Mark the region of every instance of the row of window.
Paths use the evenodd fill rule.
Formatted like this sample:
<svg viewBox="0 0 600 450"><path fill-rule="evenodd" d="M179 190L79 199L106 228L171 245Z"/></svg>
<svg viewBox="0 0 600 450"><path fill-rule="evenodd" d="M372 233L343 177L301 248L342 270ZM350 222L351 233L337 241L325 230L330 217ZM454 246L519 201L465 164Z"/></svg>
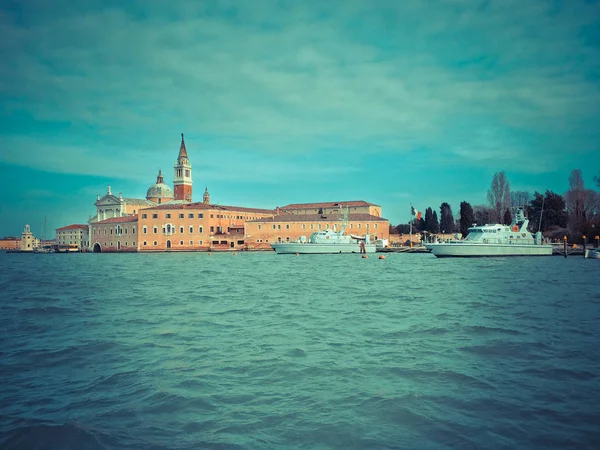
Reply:
<svg viewBox="0 0 600 450"><path fill-rule="evenodd" d="M217 214L216 217L217 218L245 220L253 220L257 217L246 217L242 215L224 214ZM192 219L196 218L200 219L204 218L203 213L196 213L198 214L191 213L187 213L187 218ZM158 219L159 213L152 213L151 215L152 219ZM179 219L185 219L185 213L179 213L178 216ZM165 218L168 219L172 218L172 213L165 213ZM149 214L147 213L142 213L142 219L147 219ZM215 214L210 214L211 219L215 218Z"/></svg>
<svg viewBox="0 0 600 450"><path fill-rule="evenodd" d="M162 233L167 235L176 234L176 227L171 224L166 224L161 227ZM224 233L224 227L218 227L210 226L210 233ZM194 226L188 226L188 234L194 234ZM184 234L185 230L185 226L179 226L179 234ZM158 226L153 226L152 229L153 234L158 234ZM204 234L203 226L198 226L198 234ZM147 225L142 227L143 234L148 234L148 229ZM231 228L227 226L227 233L231 233Z"/></svg>
<svg viewBox="0 0 600 450"><path fill-rule="evenodd" d="M114 247L114 242L109 242L111 243L104 242L104 247ZM128 245L128 241L124 242L124 246L127 247ZM132 243L132 246L135 246L136 244L136 242L134 240ZM118 247L120 247L120 243L118 243Z"/></svg>
<svg viewBox="0 0 600 450"><path fill-rule="evenodd" d="M190 239L189 243L190 247L194 245L194 241ZM147 241L143 241L142 245L144 246L148 246L148 245ZM153 246L158 246L158 241L154 241L153 244ZM198 240L198 245L203 245L203 241L201 239L199 242ZM184 245L184 241L180 241L179 244L179 245L183 246Z"/></svg>
<svg viewBox="0 0 600 450"><path fill-rule="evenodd" d="M114 228L114 234L119 235L128 234L128 228L126 227L124 228L119 225ZM92 231L92 235L100 235L102 234L100 229L93 228ZM135 234L135 226L133 226L131 230L131 235ZM107 228L103 228L104 232L103 233L105 235L107 235ZM109 229L111 236L113 233L113 228Z"/></svg>
<svg viewBox="0 0 600 450"><path fill-rule="evenodd" d="M321 224L317 224L317 229L322 229L322 225L323 225L326 230L328 227L332 229L337 229L337 225L328 224ZM273 230L282 230L282 224L273 224L272 227ZM366 230L370 228L370 224L366 222L365 226ZM288 230L290 229L290 224L285 224L285 229ZM306 224L302 223L302 229L306 231ZM379 224L373 223L373 228L377 229ZM315 224L310 224L310 229L315 229ZM356 224L358 229L361 229L362 224ZM262 225L258 224L258 230L262 230ZM349 224L350 229L354 228L354 224Z"/></svg>

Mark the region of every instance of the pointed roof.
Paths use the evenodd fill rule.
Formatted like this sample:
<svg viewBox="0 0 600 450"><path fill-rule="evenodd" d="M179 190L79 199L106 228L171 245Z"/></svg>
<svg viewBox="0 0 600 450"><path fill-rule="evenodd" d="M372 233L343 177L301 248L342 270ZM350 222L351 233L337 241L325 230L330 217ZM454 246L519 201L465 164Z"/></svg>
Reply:
<svg viewBox="0 0 600 450"><path fill-rule="evenodd" d="M164 184L164 178L160 169L157 178L156 184Z"/></svg>
<svg viewBox="0 0 600 450"><path fill-rule="evenodd" d="M188 158L187 151L185 146L184 135L185 134L181 133L181 138L182 138L179 152L178 159L178 160L182 158Z"/></svg>

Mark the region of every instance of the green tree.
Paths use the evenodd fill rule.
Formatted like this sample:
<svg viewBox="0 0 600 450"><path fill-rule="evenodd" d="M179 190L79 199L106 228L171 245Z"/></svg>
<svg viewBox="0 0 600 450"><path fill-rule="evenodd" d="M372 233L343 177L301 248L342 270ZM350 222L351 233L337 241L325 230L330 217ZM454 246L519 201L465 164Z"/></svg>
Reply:
<svg viewBox="0 0 600 450"><path fill-rule="evenodd" d="M464 201L460 205L460 231L463 237L466 237L469 228L471 227L475 220L472 206L468 202Z"/></svg>
<svg viewBox="0 0 600 450"><path fill-rule="evenodd" d="M565 195L565 199L568 216L568 228L571 233L580 233L584 222L586 221L585 206L586 195L583 177L581 169L575 169L571 171L569 179L569 189Z"/></svg>
<svg viewBox="0 0 600 450"><path fill-rule="evenodd" d="M454 233L454 219L452 213L452 209L448 203L445 202L440 205L440 230L444 233Z"/></svg>
<svg viewBox="0 0 600 450"><path fill-rule="evenodd" d="M502 216L500 216L500 220L498 221L495 220L495 211L491 208L486 207L488 206L482 205L477 205L473 207L475 221L477 225L483 225L501 222Z"/></svg>
<svg viewBox="0 0 600 450"><path fill-rule="evenodd" d="M432 218L433 216L431 207L427 207L425 211L425 227L424 231L431 232L433 231L431 231L433 227Z"/></svg>
<svg viewBox="0 0 600 450"><path fill-rule="evenodd" d="M507 208L504 214L503 221L504 224L506 225L510 225L512 222L512 216L510 211L511 210Z"/></svg>
<svg viewBox="0 0 600 450"><path fill-rule="evenodd" d="M540 214L543 204L543 211L540 231L545 232L559 229L563 229L567 227L568 217L564 198L559 194L547 190L544 195L535 191L534 197L530 202L529 214L530 222L529 229L533 232L538 231L540 220Z"/></svg>
<svg viewBox="0 0 600 450"><path fill-rule="evenodd" d="M489 205L493 212L490 222L500 223L502 219L504 210L510 207L511 199L509 183L504 172L495 173L489 190L487 196Z"/></svg>
<svg viewBox="0 0 600 450"><path fill-rule="evenodd" d="M431 233L438 234L440 231L439 223L437 213L436 211L433 211L432 216L431 225L432 225L430 230L427 230L431 232Z"/></svg>

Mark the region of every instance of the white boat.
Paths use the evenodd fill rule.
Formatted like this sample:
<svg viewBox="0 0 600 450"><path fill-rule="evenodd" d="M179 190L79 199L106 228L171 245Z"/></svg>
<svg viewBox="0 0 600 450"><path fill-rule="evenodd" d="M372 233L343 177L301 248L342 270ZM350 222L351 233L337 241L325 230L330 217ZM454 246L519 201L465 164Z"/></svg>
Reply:
<svg viewBox="0 0 600 450"><path fill-rule="evenodd" d="M348 221L348 212L347 210L342 213L341 225L335 229L329 229L313 232L308 239L304 236L293 242L272 243L271 246L277 254L326 254L349 253L374 253L376 250L376 245L372 243L368 234L366 236L346 235L345 232Z"/></svg>
<svg viewBox="0 0 600 450"><path fill-rule="evenodd" d="M600 259L600 248L595 248L597 249L586 249L585 255L585 258L592 259Z"/></svg>
<svg viewBox="0 0 600 450"><path fill-rule="evenodd" d="M511 256L552 256L553 248L551 244L543 244L542 235L539 231L534 236L527 229L529 221L524 215L522 210L518 210L511 225L496 224L479 226L474 226L468 229L468 233L465 239L439 243L424 243L425 247L437 257L488 257Z"/></svg>

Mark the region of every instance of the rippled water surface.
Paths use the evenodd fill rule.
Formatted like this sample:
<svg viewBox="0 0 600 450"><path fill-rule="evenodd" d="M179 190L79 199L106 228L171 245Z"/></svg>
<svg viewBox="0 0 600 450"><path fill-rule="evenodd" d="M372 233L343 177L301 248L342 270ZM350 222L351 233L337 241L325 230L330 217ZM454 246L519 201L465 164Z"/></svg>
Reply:
<svg viewBox="0 0 600 450"><path fill-rule="evenodd" d="M375 255L309 255L172 253L168 254L0 254L0 449L108 449L425 448L600 448L600 262L581 258L438 259L428 254L388 254L383 261Z"/></svg>

